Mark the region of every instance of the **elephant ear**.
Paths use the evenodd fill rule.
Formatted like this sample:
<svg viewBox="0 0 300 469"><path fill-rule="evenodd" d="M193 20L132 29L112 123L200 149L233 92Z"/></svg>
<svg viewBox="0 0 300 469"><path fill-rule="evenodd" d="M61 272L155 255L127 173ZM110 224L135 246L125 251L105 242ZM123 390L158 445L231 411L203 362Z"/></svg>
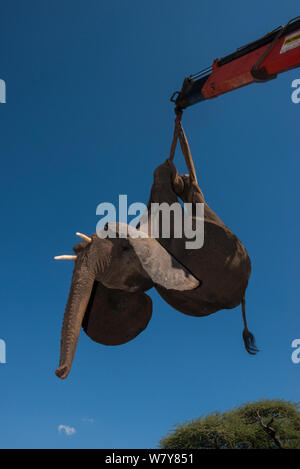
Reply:
<svg viewBox="0 0 300 469"><path fill-rule="evenodd" d="M110 346L123 344L132 340L146 328L152 316L152 302L149 296L142 292L131 293L119 290L107 288L100 283L95 281L90 299L83 321L82 326L87 335L94 341L101 344Z"/></svg>
<svg viewBox="0 0 300 469"><path fill-rule="evenodd" d="M138 238L140 239L129 238L129 241L141 263L142 266L154 283L169 290L175 290L179 291L192 290L198 287L200 283L184 266L180 263L154 238Z"/></svg>
<svg viewBox="0 0 300 469"><path fill-rule="evenodd" d="M108 223L105 233L107 237L116 237L127 238L131 246L134 250L142 266L153 282L168 290L177 290L179 291L192 290L198 287L200 283L188 269L187 269L154 238L149 237L147 233L141 230L121 222L115 223Z"/></svg>

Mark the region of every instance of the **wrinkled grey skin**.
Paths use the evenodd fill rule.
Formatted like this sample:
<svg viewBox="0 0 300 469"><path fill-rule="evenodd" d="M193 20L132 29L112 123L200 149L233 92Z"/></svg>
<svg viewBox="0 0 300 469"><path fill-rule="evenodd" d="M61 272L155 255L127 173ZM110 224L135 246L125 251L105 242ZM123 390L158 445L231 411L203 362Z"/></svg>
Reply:
<svg viewBox="0 0 300 469"><path fill-rule="evenodd" d="M132 293L143 292L158 284L168 288L183 290L187 289L191 290L199 285L198 281L167 253L155 239L137 239L113 238L101 239L96 233L91 236L93 242L82 241L73 248L77 256L75 263L70 292L64 316L61 338L61 349L59 366L55 374L62 379L67 377L71 368L81 327L93 289L94 282L98 282L108 288Z"/></svg>
<svg viewBox="0 0 300 469"><path fill-rule="evenodd" d="M114 288L124 289L132 292L141 289L148 290L152 285L150 278L145 274L138 261L133 260L133 254L132 249L127 249L125 242L127 240L115 240L99 239L96 234L91 236L93 241L89 243L85 241L81 242L74 247L74 252L77 254L68 302L66 308L62 331L60 363L55 375L63 379L66 378L70 370L76 348L78 338L83 319L90 297L95 280L99 281ZM115 269L113 259L117 260L118 265Z"/></svg>
<svg viewBox="0 0 300 469"><path fill-rule="evenodd" d="M178 202L179 198L185 203L204 203L204 245L200 250L186 249L186 238L176 238L172 236L168 238L160 238L159 243L173 255L199 280L200 284L198 288L188 292L167 291L159 285L156 287L161 296L172 306L183 313L195 316L204 316L222 309L234 308L242 302L251 272L251 264L247 251L239 239L223 222L219 217L206 203L202 192L198 185L192 181L189 175L179 176L173 163L168 160L156 169L148 207L154 202L160 203L166 201L170 204ZM153 214L149 211L149 221ZM194 222L197 217L193 216Z"/></svg>
<svg viewBox="0 0 300 469"><path fill-rule="evenodd" d="M115 238L101 239L95 234L91 235L92 242L82 241L73 248L77 256L68 300L65 311L61 339L60 363L55 375L62 379L66 378L70 372L82 323L88 311L94 285L101 284L98 302L94 302L94 317L101 314L102 304L108 318L120 312L111 302L111 298L118 298L118 305L125 310L125 329L131 320L135 321L136 310L148 304L145 316L152 308L140 295L154 286L165 301L180 312L195 316L204 316L225 308L232 308L244 301L244 296L251 270L250 260L244 246L205 202L204 247L198 250L189 250L185 248L186 239L174 239L171 232L170 239L147 239ZM156 169L148 207L151 202L166 202L170 204L177 202L179 196L183 202L204 202L203 195L198 185L191 181L188 175L179 176L173 164L168 160ZM246 335L245 345L250 354L254 349L249 346L247 325L244 319ZM129 341L140 332L138 325L129 338ZM150 227L152 212L148 211ZM133 295L127 304L128 293ZM125 343L124 339L120 340L113 343ZM92 338L98 334L87 334ZM147 320L140 328L146 327ZM121 291L126 292L122 298ZM107 343L99 339L99 343Z"/></svg>
<svg viewBox="0 0 300 469"><path fill-rule="evenodd" d="M197 183L188 175L179 176L172 162L168 160L156 169L148 207L150 207L152 202L160 203L167 201L170 205L178 201L178 195L184 203L192 203L192 220L194 229L197 219L195 204L204 203L204 243L201 249L191 250L186 247L186 240L184 236L179 239L172 235L168 238L159 238L160 244L199 280L199 286L192 290L188 291L169 290L158 284L154 286L163 299L170 305L182 313L194 316L204 316L212 314L221 309L231 309L241 304L244 325L243 336L245 348L249 354L254 355L258 352L253 334L249 331L246 318L245 303L245 294L251 272L251 263L246 249L234 233L229 229L212 209L206 203L202 192ZM148 210L148 220L154 215Z"/></svg>

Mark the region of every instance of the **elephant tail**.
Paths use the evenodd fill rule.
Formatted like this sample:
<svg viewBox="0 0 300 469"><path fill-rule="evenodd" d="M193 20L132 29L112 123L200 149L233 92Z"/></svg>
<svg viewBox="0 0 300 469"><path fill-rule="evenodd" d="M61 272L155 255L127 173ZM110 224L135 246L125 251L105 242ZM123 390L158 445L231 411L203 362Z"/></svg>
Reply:
<svg viewBox="0 0 300 469"><path fill-rule="evenodd" d="M256 347L255 339L254 335L249 331L246 318L245 300L245 296L243 296L242 301L242 312L244 325L243 336L244 344L246 349L249 354L254 355L260 350Z"/></svg>

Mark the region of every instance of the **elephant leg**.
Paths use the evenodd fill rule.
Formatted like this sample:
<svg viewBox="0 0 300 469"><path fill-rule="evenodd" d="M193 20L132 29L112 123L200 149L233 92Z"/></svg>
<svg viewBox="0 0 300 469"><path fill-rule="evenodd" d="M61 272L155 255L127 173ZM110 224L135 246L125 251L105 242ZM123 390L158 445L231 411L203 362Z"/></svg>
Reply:
<svg viewBox="0 0 300 469"><path fill-rule="evenodd" d="M180 212L182 218L184 212L177 195L173 187L173 180L178 174L176 168L168 158L164 163L157 167L154 172L154 180L151 188L149 200L147 206L147 212L145 212L141 218L137 228L147 232L151 237L153 234L152 228L154 224L159 223L159 215L160 217L158 206L162 207L162 204L167 204L174 207L173 203L178 205L176 208L176 213ZM170 222L170 235L173 235L174 224L174 220ZM161 236L159 236L159 240L161 241Z"/></svg>
<svg viewBox="0 0 300 469"><path fill-rule="evenodd" d="M168 159L164 163L157 167L154 172L154 179L150 194L148 205L148 209L151 203L166 203L171 204L178 201L178 197L174 190L173 186L173 182L174 178L178 175L177 171L173 163Z"/></svg>
<svg viewBox="0 0 300 469"><path fill-rule="evenodd" d="M113 289L109 289L99 282L95 282L91 296L83 321L82 326L87 335L94 341L104 345L120 345L128 342L132 340L146 328L152 316L152 301L150 297L142 292L131 293L124 291Z"/></svg>
<svg viewBox="0 0 300 469"><path fill-rule="evenodd" d="M175 174L173 181L173 187L175 192L181 199L185 203L193 203L191 204L200 203L204 203L204 196L197 182L191 180L190 175L186 174L182 175Z"/></svg>
<svg viewBox="0 0 300 469"><path fill-rule="evenodd" d="M204 213L206 222L212 222L218 225L227 229L226 225L223 222L219 217L209 206L205 201L203 193L197 183L191 180L190 176L187 174L182 175L177 175L173 181L173 185L175 193L179 196L183 203L192 203L192 216L195 217L196 215L196 203L204 203Z"/></svg>

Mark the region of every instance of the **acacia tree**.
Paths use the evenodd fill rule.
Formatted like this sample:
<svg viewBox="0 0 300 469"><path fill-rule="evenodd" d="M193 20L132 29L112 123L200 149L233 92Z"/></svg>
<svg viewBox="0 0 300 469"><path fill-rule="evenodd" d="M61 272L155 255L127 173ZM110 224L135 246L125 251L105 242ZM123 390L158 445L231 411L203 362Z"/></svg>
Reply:
<svg viewBox="0 0 300 469"><path fill-rule="evenodd" d="M181 424L176 424L173 430L160 440L159 447L165 449L274 449L278 448L289 449L300 449L300 407L298 403L282 400L270 400L264 399L252 403L248 403L223 413L215 412Z"/></svg>

